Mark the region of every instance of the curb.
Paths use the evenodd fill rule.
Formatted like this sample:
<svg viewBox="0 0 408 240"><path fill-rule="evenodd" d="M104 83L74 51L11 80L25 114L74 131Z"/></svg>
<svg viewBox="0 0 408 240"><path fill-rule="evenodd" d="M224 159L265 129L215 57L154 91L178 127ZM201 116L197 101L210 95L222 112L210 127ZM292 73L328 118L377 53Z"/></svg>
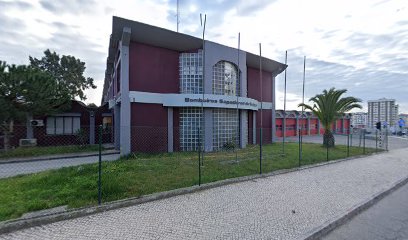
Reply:
<svg viewBox="0 0 408 240"><path fill-rule="evenodd" d="M196 192L223 186L252 180L265 178L288 173L305 170L331 164L341 163L342 162L374 155L373 153L369 155L357 156L336 160L332 160L327 162L323 162L312 165L307 165L290 169L283 169L259 175L259 174L234 178L222 180L215 182L207 183L200 186L196 185L189 187L161 192L143 196L124 199L101 204L100 206L86 207L68 210L67 211L29 218L22 219L22 218L7 221L0 223L0 234L4 234L23 229L52 223L86 216L107 211L136 205L140 204L182 195L191 194ZM387 152L383 152L375 155L383 154L387 154Z"/></svg>
<svg viewBox="0 0 408 240"><path fill-rule="evenodd" d="M408 177L407 177L395 183L389 188L385 190L379 192L373 195L367 200L353 206L349 212L341 214L332 220L326 222L320 226L315 228L309 232L299 239L312 240L316 239L320 239L325 236L338 227L344 224L350 220L354 217L375 204L385 197L398 189L408 183Z"/></svg>
<svg viewBox="0 0 408 240"><path fill-rule="evenodd" d="M42 161L55 160L71 158L91 157L92 156L99 156L99 153L92 152L94 153L85 153L81 155L58 155L46 157L42 157L29 159L13 160L0 160L0 165L3 164L17 163L34 162ZM118 154L121 152L113 151L111 152L102 152L101 156L102 155L109 155Z"/></svg>

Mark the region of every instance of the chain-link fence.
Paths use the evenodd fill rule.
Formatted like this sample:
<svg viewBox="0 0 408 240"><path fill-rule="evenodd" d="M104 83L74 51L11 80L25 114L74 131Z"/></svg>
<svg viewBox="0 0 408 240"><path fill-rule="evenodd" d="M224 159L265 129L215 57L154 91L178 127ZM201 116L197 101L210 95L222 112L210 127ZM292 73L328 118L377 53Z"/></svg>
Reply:
<svg viewBox="0 0 408 240"><path fill-rule="evenodd" d="M111 126L104 126L101 133L100 133L97 126L96 127L86 126L72 126L72 125L59 128L39 127L33 127L29 129L26 125L14 125L10 130L6 132L3 130L0 131L0 159L13 158L22 158L49 155L53 155L69 153L87 152L89 151L94 152L98 150L97 143L98 145L99 134L101 134L101 140L103 144L113 143L113 130Z"/></svg>
<svg viewBox="0 0 408 240"><path fill-rule="evenodd" d="M231 178L265 173L359 155L368 154L388 150L388 137L386 132L369 133L357 130L340 134L334 133L335 146L331 148L323 146L323 135L299 135L308 131L295 131L296 136L287 136L284 143L282 137L272 139L273 131L269 128L248 129L248 134L224 135L222 133L206 132L198 126L190 129L175 127L170 129L163 127L131 126L131 154L117 159L116 155L109 157L101 154L83 162L79 159L68 159L62 160L0 164L0 188L2 192L0 203L4 208L0 208L0 221L18 217L27 212L65 205L72 207L88 206L131 197L138 197L154 193L203 184ZM43 144L50 148L56 146L75 146L78 152L82 145L89 146L92 138L95 144L93 150L102 153L104 143L113 142L113 130L105 127L95 127L93 137L89 127L81 127L79 132L83 132L83 136L76 134L68 136L46 135L41 139L38 128L34 130L34 136L38 137L37 146L32 152L42 148ZM14 138L25 137L26 131L20 132L16 126L10 140L11 152L20 148ZM28 171L16 171L14 174L12 169L22 168L31 165ZM49 167L63 161L65 165Z"/></svg>

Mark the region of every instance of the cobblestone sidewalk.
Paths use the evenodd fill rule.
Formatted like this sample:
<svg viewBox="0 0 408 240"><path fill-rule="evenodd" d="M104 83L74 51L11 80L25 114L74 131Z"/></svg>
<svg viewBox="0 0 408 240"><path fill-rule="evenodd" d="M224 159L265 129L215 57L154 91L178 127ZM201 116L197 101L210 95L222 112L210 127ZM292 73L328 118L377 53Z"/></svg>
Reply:
<svg viewBox="0 0 408 240"><path fill-rule="evenodd" d="M84 217L18 231L10 234L0 236L0 239L300 239L313 229L334 218L349 211L352 207L366 200L372 195L389 188L395 183L408 176L408 148L381 154L280 175L225 186L194 193L147 203Z"/></svg>

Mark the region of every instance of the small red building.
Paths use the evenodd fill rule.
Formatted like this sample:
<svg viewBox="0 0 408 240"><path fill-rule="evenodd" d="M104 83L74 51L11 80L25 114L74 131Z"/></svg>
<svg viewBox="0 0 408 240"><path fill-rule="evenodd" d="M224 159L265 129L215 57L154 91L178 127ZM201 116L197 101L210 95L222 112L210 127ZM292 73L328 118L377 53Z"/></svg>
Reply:
<svg viewBox="0 0 408 240"><path fill-rule="evenodd" d="M10 146L14 148L20 146L20 139L36 139L37 145L42 146L74 145L81 144L94 144L98 142L99 136L98 126L103 125L102 138L103 143L109 143L113 142L112 120L112 113L108 108L107 104L100 107L89 107L79 101L72 101L70 109L62 113L49 116L35 116L31 119L28 119L26 123L16 122L13 124L10 140ZM0 133L0 149L4 147L4 135ZM78 135L80 132L83 136L83 142L79 143Z"/></svg>
<svg viewBox="0 0 408 240"><path fill-rule="evenodd" d="M278 137L283 137L283 129L286 129L285 136L299 136L299 129L302 135L316 135L325 133L323 127L317 117L310 112L306 112L302 113L298 111L292 111L290 110L286 111L286 118L283 110L276 110L276 133ZM335 123L331 127L332 133L343 134L348 134L350 130L350 126L351 114L344 114L341 118L337 119Z"/></svg>

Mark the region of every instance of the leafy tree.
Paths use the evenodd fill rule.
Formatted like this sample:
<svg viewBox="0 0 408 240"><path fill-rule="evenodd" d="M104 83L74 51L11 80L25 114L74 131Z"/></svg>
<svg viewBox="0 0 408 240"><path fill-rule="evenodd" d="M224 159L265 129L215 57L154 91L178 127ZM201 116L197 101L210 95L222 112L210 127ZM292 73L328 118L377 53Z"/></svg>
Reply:
<svg viewBox="0 0 408 240"><path fill-rule="evenodd" d="M4 136L4 146L5 150L9 150L9 141L10 135L13 131L13 127L14 121L23 121L29 112L32 115L36 115L53 114L70 107L70 96L68 91L61 86L48 74L33 68L25 66L8 65L0 60L0 131L2 131Z"/></svg>
<svg viewBox="0 0 408 240"><path fill-rule="evenodd" d="M87 107L92 108L98 108L98 106L94 103L89 103L87 106Z"/></svg>
<svg viewBox="0 0 408 240"><path fill-rule="evenodd" d="M354 97L347 97L341 98L341 95L348 91L345 89L337 90L334 88L332 88L328 91L324 90L322 94L318 94L308 100L313 103L313 107L307 104L299 104L298 106L312 111L318 118L322 124L325 131L323 137L323 145L327 147L334 147L335 143L334 137L331 131L331 126L336 120L336 119L354 108L362 108L362 106L358 103L362 101Z"/></svg>
<svg viewBox="0 0 408 240"><path fill-rule="evenodd" d="M56 52L52 52L48 49L44 52L45 56L40 59L29 57L31 67L44 71L50 74L57 82L60 86L66 88L69 92L71 99L78 97L82 100L86 100L86 97L83 90L90 88L96 88L93 82L94 81L92 78L83 76L84 72L86 68L85 63L78 59L73 56L68 56L64 55L63 54L61 58Z"/></svg>

